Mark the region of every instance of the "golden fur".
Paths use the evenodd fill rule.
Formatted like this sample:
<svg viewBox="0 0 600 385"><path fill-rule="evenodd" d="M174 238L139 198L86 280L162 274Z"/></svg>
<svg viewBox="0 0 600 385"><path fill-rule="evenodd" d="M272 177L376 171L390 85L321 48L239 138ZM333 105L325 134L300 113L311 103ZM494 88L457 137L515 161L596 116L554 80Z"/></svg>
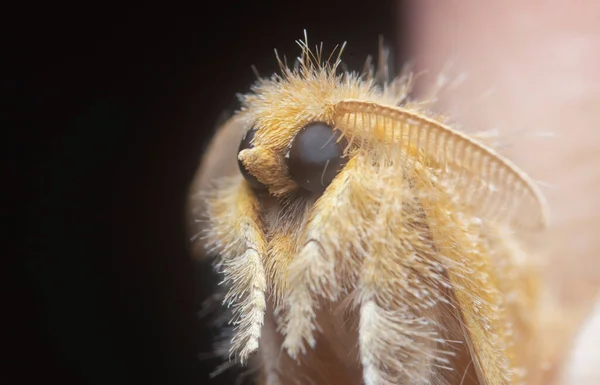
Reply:
<svg viewBox="0 0 600 385"><path fill-rule="evenodd" d="M268 187L268 193L255 193L238 172L228 178L217 178L211 187L200 192L203 222L201 242L210 252L219 255L218 266L229 289L224 302L232 308L234 331L230 353L244 364L257 349L262 382L266 384L500 384L535 383L538 373L535 320L537 296L535 275L523 257L514 229L543 227L547 220L545 203L536 186L517 167L480 142L450 127L442 116L428 112L429 103L408 101L413 76L406 74L380 87L372 74L338 73L339 59L323 61L321 48L313 53L303 41L299 68L289 69L281 62L282 74L259 80L250 93L242 97L242 110L226 125L240 134L254 126L257 130L252 147L237 154L249 172ZM348 144L344 152L349 161L320 197L304 195L287 172L284 157L292 139L303 126L314 121L324 121L340 131Z"/></svg>

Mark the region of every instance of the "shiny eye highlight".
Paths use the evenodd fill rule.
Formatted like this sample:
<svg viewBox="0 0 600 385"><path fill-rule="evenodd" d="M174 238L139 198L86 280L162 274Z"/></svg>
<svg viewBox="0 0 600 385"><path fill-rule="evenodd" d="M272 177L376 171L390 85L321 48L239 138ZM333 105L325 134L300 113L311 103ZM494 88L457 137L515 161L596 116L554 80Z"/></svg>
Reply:
<svg viewBox="0 0 600 385"><path fill-rule="evenodd" d="M291 143L289 151L286 155L290 177L304 189L316 193L323 192L345 165L346 160L343 156L344 148L346 143L343 139L338 142L342 133L323 122L313 122L302 128L294 138Z"/></svg>
<svg viewBox="0 0 600 385"><path fill-rule="evenodd" d="M268 188L262 183L253 175L249 173L240 159L238 157L238 165L240 170L242 174L246 180L252 187L261 191ZM246 131L242 139L238 151L238 155L242 150L249 149L254 147L251 142L253 139L257 130L257 129L253 127L250 130Z"/></svg>

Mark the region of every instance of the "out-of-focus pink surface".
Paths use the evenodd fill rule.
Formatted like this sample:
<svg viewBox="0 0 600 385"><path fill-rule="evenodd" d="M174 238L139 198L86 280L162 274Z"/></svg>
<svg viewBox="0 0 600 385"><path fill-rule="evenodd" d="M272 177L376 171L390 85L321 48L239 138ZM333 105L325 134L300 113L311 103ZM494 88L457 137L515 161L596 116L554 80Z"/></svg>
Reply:
<svg viewBox="0 0 600 385"><path fill-rule="evenodd" d="M453 71L466 72L467 81L443 101L458 108L461 124L470 131L496 129L500 131L500 140L510 145L504 152L535 179L544 182L542 189L551 209L551 225L544 235L535 238L545 281L544 286L543 321L547 340L542 348L548 351L548 382L559 377L560 362L565 362L575 332L590 310L600 283L600 1L485 1L473 0L453 1L419 0L414 2L410 19L411 43L417 69L439 70L449 59L453 61ZM585 383L573 378L565 380L564 384L600 385L600 346L595 353L595 377L588 376ZM552 133L552 138L536 133Z"/></svg>

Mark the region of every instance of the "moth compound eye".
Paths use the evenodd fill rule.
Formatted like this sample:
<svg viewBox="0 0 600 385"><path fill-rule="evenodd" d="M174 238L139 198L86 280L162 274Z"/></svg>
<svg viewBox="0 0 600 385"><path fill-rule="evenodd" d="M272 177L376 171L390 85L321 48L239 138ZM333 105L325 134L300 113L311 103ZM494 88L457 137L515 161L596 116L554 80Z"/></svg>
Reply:
<svg viewBox="0 0 600 385"><path fill-rule="evenodd" d="M250 174L240 159L238 157L238 165L240 170L242 174L246 180L253 188L262 190L268 188L263 184L254 176ZM251 143L254 137L256 132L256 128L251 128L250 130L246 131L242 139L238 150L238 154L243 150L252 148L253 146Z"/></svg>
<svg viewBox="0 0 600 385"><path fill-rule="evenodd" d="M315 122L309 124L302 128L294 138L291 143L289 151L286 155L290 177L303 188L311 192L318 193L324 191L343 167L346 162L343 156L345 141L337 142L342 133L323 122Z"/></svg>

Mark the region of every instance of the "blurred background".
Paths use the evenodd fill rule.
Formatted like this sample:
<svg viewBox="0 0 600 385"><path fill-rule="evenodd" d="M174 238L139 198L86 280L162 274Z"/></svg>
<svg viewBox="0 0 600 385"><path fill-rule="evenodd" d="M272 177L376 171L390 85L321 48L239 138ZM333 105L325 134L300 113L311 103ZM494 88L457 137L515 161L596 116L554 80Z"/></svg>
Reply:
<svg viewBox="0 0 600 385"><path fill-rule="evenodd" d="M600 283L600 199L600 109L600 2L505 0L485 3L475 0L435 1L306 1L300 3L272 2L221 2L187 5L166 4L142 6L55 3L7 12L4 64L9 64L0 81L8 130L14 141L3 141L10 184L6 182L10 275L4 280L9 326L5 327L5 367L0 384L232 384L238 376L234 371L210 380L208 375L221 361L209 358L216 331L196 314L216 283L209 264L192 261L185 225L186 193L206 144L220 121L237 108L236 93L247 92L255 79L251 64L265 77L277 70L273 49L291 59L300 53L295 42L307 28L309 44L324 42L325 52L347 40L344 61L350 69L360 70L367 55L376 53L379 34L393 47L397 65L411 58L417 70L427 69L434 73L452 60L456 76L465 71L470 81L440 102L455 108L462 124L471 130L497 130L505 152L541 183L552 211L552 224L546 235L535 239L543 282L542 326L544 331L548 384L555 383L560 366L571 350L574 333L593 305ZM599 366L597 350L583 354L590 362L564 383L596 385L600 380L580 377Z"/></svg>

